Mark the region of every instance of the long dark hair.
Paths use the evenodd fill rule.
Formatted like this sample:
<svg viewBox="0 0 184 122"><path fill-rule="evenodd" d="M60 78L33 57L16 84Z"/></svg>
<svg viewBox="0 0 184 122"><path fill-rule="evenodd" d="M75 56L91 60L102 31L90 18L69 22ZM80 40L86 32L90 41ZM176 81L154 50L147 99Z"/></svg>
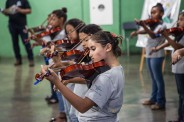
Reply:
<svg viewBox="0 0 184 122"><path fill-rule="evenodd" d="M96 42L101 44L103 47L107 45L109 42L112 46L112 48L113 54L117 57L118 57L122 55L122 52L119 46L118 46L120 41L121 43L123 39L121 36L117 36L114 34L110 32L106 31L100 31L91 36L91 39Z"/></svg>
<svg viewBox="0 0 184 122"><path fill-rule="evenodd" d="M81 20L76 18L72 18L74 19L71 19L66 22L64 27L66 35L67 35L66 30L66 25L70 25L74 27L74 28L79 27L75 30L77 33L77 37L79 41L79 30L85 26L85 23Z"/></svg>
<svg viewBox="0 0 184 122"><path fill-rule="evenodd" d="M81 24L81 26L77 29L76 30L78 34L79 32L79 30L85 26L85 24L82 20L75 18L71 19L66 22L64 29L65 28L66 31L66 25L70 25L74 27L75 28Z"/></svg>

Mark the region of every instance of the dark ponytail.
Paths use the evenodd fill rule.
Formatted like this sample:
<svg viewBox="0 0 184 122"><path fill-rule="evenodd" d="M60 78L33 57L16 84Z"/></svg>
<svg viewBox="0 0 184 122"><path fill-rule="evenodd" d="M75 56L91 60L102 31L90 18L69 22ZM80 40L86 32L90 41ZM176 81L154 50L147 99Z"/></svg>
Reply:
<svg viewBox="0 0 184 122"><path fill-rule="evenodd" d="M112 46L112 48L113 54L117 57L118 57L122 55L122 52L119 46L118 46L121 41L121 44L123 39L122 36L118 36L114 34L107 31L100 31L91 36L91 39L98 43L100 43L103 47L107 45L109 42Z"/></svg>
<svg viewBox="0 0 184 122"><path fill-rule="evenodd" d="M164 13L164 9L162 4L161 3L157 3L156 5L152 7L152 8L156 7L159 8L160 12Z"/></svg>

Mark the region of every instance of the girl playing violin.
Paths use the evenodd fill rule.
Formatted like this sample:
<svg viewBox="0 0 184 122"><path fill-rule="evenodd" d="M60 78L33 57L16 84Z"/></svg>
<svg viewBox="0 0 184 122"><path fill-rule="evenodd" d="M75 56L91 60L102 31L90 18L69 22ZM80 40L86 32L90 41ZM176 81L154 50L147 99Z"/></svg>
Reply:
<svg viewBox="0 0 184 122"><path fill-rule="evenodd" d="M74 93L67 87L62 83L58 77L53 71L54 70L49 70L51 74L46 78L50 81L56 85L56 86L67 100L81 113L79 116L79 121L88 121L105 122L109 121L114 122L118 121L118 119L117 115L120 110L123 103L123 92L125 79L124 77L124 73L123 69L118 60L117 57L121 55L121 51L119 47L118 48L119 41L118 37L114 37L110 32L107 32L101 31L97 33L93 35L92 35L88 42L88 46L90 50L90 56L93 62L97 62L101 60L104 60L110 68L111 69L99 75L93 80L92 85L88 90L84 98L80 97ZM47 69L46 70L44 66L41 66L41 71L44 75L45 74Z"/></svg>
<svg viewBox="0 0 184 122"><path fill-rule="evenodd" d="M85 25L84 27L79 30L79 40L81 40L81 44L84 50L87 50L88 48L88 44L87 44L90 37L92 35L98 32L98 31L102 31L102 30L98 25L92 24L88 24L90 25ZM79 78L70 78L72 79L64 80L63 79L63 84L67 85L69 83L73 83L86 84L86 83L85 79ZM80 62L83 64L87 64L91 63L91 58L89 56L89 52Z"/></svg>
<svg viewBox="0 0 184 122"><path fill-rule="evenodd" d="M161 20L157 23L153 24L152 23L150 27L146 26L145 22L143 21L136 21L139 25L143 27L144 30L140 30L132 32L131 35L131 36L135 36L139 34L147 34L149 35L148 40L146 47L146 60L149 71L151 76L152 82L152 91L150 99L143 102L143 105L151 105L151 109L154 110L164 109L166 100L165 99L165 89L163 77L162 72L162 65L164 58L164 51L163 49L159 51L156 53L150 55L151 47L154 47L164 42L164 38L162 37L157 37L157 35L155 33L159 30L165 27L162 20L162 17L164 13L164 9L162 5L163 4L157 3L156 5L152 7L151 12L151 19Z"/></svg>
<svg viewBox="0 0 184 122"><path fill-rule="evenodd" d="M101 73L102 73L108 70L109 68L109 67L105 65L106 66L100 66L100 67L95 69L95 72L88 77L86 78L75 77L67 80L64 80L62 81L64 85L70 84L71 83L75 83L74 90L73 90L75 94L77 94L79 96L84 97L87 91L86 86L87 83L88 89L90 88L95 77ZM82 43L81 43L84 49L84 50L88 49L88 41L91 35L92 35L100 31L102 31L102 30L98 25L92 24L91 24L84 26L81 30L80 28L79 35L79 39L82 40ZM93 62L91 60L88 53L88 55L85 56L85 58L83 58L81 62L82 62L83 65L85 65ZM76 115L76 118L72 117L70 117L71 119L71 121L78 121L78 114L79 114L77 110L72 106L71 105L70 111L74 111Z"/></svg>
<svg viewBox="0 0 184 122"><path fill-rule="evenodd" d="M54 10L52 13L52 14L49 19L50 19L48 25L49 26L50 26L53 28L59 27L62 28L61 31L56 32L51 34L47 36L44 36L42 39L42 41L46 43L51 42L51 40L54 41L56 40L65 38L65 32L63 28L64 24L67 19L67 14L66 16L67 9L65 8L61 8L63 9ZM49 104L53 104L58 102L58 99L56 94L54 90L53 89L53 84L51 84L51 96L45 98L48 103ZM45 61L47 65L49 64L48 59L50 62L50 64L53 60L55 64L56 63L60 64L60 58L56 57L54 57L52 61L47 58L45 58ZM41 49L41 53L46 53L44 52L50 50L46 47L44 47ZM64 50L63 48L60 50Z"/></svg>
<svg viewBox="0 0 184 122"><path fill-rule="evenodd" d="M65 32L63 28L63 27L67 19L67 10L64 6L64 8L55 10L50 14L48 16L47 21L48 23L46 28L45 31L41 32L41 33L34 36L33 34L34 40L36 40L37 45L41 45L45 44L46 46L46 43L52 41L50 40L55 41L56 41L56 40L65 38L66 34L65 36Z"/></svg>
<svg viewBox="0 0 184 122"><path fill-rule="evenodd" d="M177 88L179 96L179 106L178 113L179 117L178 120L179 122L183 122L184 120L184 58L180 56L181 54L179 49L183 50L184 49L180 49L184 47L184 31L176 36L174 40L170 38L168 33L166 32L168 31L163 31L162 35L167 39L167 42L154 48L151 49L155 52L161 49L162 49L167 46L171 45L174 49L175 53L174 51L173 59L175 56L175 55L179 54L179 57L177 57L177 61L179 58L179 60L175 65L175 61L173 62L172 69L173 74L174 72ZM184 28L184 12L181 12L179 15L179 17L177 23L178 28Z"/></svg>
<svg viewBox="0 0 184 122"><path fill-rule="evenodd" d="M64 28L65 28L65 32L72 45L71 46L67 48L67 51L73 50L77 50L82 51L84 50L82 46L80 41L79 40L79 30L86 25L85 24L83 21L82 21L76 18L74 18L69 20L68 20L65 25ZM65 111L69 116L69 120L72 121L78 121L76 114L76 110L72 109L71 110L71 106L69 102L65 99L64 100L65 107ZM69 83L71 84L67 84L67 87L72 91L74 90L75 84L73 83ZM82 84L80 84L82 88L83 91L86 91L87 89L86 85ZM68 61L72 62L70 61L72 60L68 60L64 62L70 62ZM75 62L75 60L72 61L74 64ZM78 95L80 96L80 92Z"/></svg>
<svg viewBox="0 0 184 122"><path fill-rule="evenodd" d="M81 29L80 28L79 35L80 40L82 40L82 45L85 51L86 48L87 50L88 48L88 41L92 35L100 31L102 31L102 28L101 30L100 26L94 24L90 24L85 26ZM107 66L102 66L104 67L99 67L99 70L89 77L86 81L86 79L79 78L81 79L77 78L75 78L67 80L63 80L63 84L73 83L86 84L86 82L89 89L91 85L91 81L99 74L103 72L108 70L110 68ZM84 64L88 64L92 62L90 57L89 56L88 54L82 61Z"/></svg>

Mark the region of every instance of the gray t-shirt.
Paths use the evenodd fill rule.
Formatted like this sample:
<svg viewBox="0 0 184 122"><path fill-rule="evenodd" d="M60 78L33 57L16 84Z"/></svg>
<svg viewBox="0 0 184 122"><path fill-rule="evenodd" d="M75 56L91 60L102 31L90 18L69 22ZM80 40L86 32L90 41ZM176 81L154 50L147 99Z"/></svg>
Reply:
<svg viewBox="0 0 184 122"><path fill-rule="evenodd" d="M155 47L163 43L164 43L165 38L162 36L152 39L149 35L148 40L146 47L146 57L149 58L155 58L164 57L164 49L158 50L160 51L155 52L150 55L151 48L154 47ZM161 29L165 29L166 27L167 26L163 24L159 24L154 30L153 32L156 33Z"/></svg>
<svg viewBox="0 0 184 122"><path fill-rule="evenodd" d="M80 112L79 117L79 121L82 122L117 122L119 121L117 115L121 108L123 103L123 94L124 84L125 80L124 73L122 66L121 65L119 66L113 67L109 70L99 75L95 78L91 87L87 92L85 96L92 100L92 101L96 103L97 106L94 106L86 112L82 114Z"/></svg>
<svg viewBox="0 0 184 122"><path fill-rule="evenodd" d="M176 63L177 64L172 65L172 72L178 74L184 74L184 57L182 57L182 59ZM184 35L178 43L184 46Z"/></svg>

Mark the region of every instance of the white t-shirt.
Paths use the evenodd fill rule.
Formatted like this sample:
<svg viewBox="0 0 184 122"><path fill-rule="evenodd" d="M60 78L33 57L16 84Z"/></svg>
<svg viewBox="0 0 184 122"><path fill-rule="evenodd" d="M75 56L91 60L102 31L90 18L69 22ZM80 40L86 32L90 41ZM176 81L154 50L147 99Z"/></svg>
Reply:
<svg viewBox="0 0 184 122"><path fill-rule="evenodd" d="M172 72L176 74L184 74L184 57L182 57L182 59L176 63L177 64L172 65ZM178 43L184 46L184 36L183 36Z"/></svg>
<svg viewBox="0 0 184 122"><path fill-rule="evenodd" d="M60 31L59 34L56 35L52 41L55 42L53 41L61 40L65 38L66 38L65 30L64 29ZM59 48L64 51L66 51L66 48L64 48L60 46L57 48Z"/></svg>
<svg viewBox="0 0 184 122"><path fill-rule="evenodd" d="M79 121L82 122L115 122L119 121L117 115L121 108L123 103L123 94L124 84L125 80L124 73L122 66L121 65L119 66L114 67L99 75L93 80L91 88L88 90L85 96L86 97L90 99L94 102L95 102L97 106L94 106L86 112L82 114L81 112L79 115Z"/></svg>

